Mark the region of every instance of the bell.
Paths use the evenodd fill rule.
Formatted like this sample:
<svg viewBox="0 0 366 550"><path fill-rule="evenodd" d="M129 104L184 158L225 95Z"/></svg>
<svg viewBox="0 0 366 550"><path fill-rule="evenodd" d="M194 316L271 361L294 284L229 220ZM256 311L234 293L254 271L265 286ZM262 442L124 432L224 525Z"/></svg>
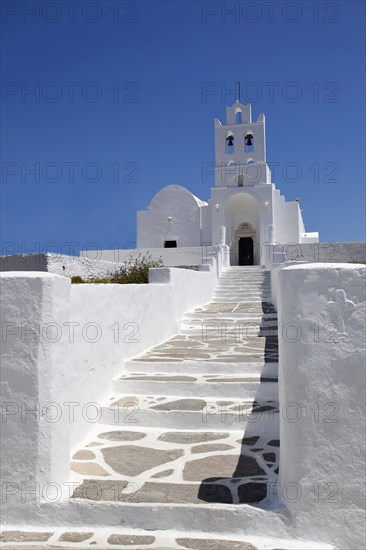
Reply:
<svg viewBox="0 0 366 550"><path fill-rule="evenodd" d="M233 146L234 136L231 135L226 138L226 139L228 142L228 146L231 146L229 147Z"/></svg>
<svg viewBox="0 0 366 550"><path fill-rule="evenodd" d="M246 146L252 146L253 144L253 136L250 134L248 134L245 138Z"/></svg>

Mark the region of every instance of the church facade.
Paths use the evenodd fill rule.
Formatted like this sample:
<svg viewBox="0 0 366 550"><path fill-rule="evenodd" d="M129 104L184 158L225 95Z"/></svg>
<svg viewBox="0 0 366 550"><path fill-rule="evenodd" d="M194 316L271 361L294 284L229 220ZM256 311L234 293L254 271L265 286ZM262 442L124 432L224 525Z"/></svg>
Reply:
<svg viewBox="0 0 366 550"><path fill-rule="evenodd" d="M260 113L256 121L252 121L251 104L244 105L237 101L232 106L226 108L226 123L222 124L219 120L215 118L215 185L211 190L211 197L207 202L199 199L184 187L177 185L169 185L163 188L155 195L147 209L137 213L137 246L141 249L151 248L196 247L225 242L230 248L230 265L262 265L266 263L269 246L273 244L306 243L319 243L319 233L308 233L305 229L298 200L287 202L273 183L270 170L266 160L265 115Z"/></svg>

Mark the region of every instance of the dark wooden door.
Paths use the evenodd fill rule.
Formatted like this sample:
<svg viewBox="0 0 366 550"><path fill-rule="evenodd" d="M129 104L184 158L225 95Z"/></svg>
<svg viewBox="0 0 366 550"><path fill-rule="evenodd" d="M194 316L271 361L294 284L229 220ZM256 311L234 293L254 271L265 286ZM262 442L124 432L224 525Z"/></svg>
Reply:
<svg viewBox="0 0 366 550"><path fill-rule="evenodd" d="M252 237L244 237L239 239L239 265L252 265L254 264L253 241Z"/></svg>

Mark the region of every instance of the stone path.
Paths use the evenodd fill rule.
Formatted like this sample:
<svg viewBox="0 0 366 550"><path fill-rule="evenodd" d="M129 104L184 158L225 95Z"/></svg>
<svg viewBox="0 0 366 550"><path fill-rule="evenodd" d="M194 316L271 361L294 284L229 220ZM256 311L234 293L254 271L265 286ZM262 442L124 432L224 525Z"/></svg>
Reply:
<svg viewBox="0 0 366 550"><path fill-rule="evenodd" d="M185 315L180 333L126 364L126 373L114 381L115 394L103 408L103 425L90 442L73 456L71 468L80 484L73 498L103 501L127 501L133 503L208 504L273 503L279 465L278 405L277 386L277 314L269 301L270 291L269 274L259 267L227 269L219 280L212 302Z"/></svg>
<svg viewBox="0 0 366 550"><path fill-rule="evenodd" d="M256 536L246 537L221 536L215 538L211 535L201 536L187 532L158 531L150 532L139 530L132 531L117 529L111 530L101 529L64 531L58 529L52 530L33 532L20 531L16 530L3 532L0 536L1 548L23 550L29 549L36 550L55 548L66 550L77 549L115 550L119 549L144 550L254 550L335 550L332 546L324 544L309 543L309 541L296 541L285 539L276 539Z"/></svg>
<svg viewBox="0 0 366 550"><path fill-rule="evenodd" d="M124 374L114 380L114 395L103 404L101 421L88 441L72 456L71 469L76 486L71 505L87 505L88 527L73 529L53 528L32 532L7 529L0 536L1 547L8 549L77 548L120 548L166 550L333 550L331 545L286 539L286 521L277 513L276 485L279 469L279 437L277 379L277 314L270 300L270 274L259 267L237 268L226 269L219 280L212 302L184 316L180 333L125 364ZM242 536L243 525L253 536ZM111 525L104 528L93 526L93 516L98 525ZM117 505L119 519L114 519ZM275 537L263 536L270 531Z"/></svg>

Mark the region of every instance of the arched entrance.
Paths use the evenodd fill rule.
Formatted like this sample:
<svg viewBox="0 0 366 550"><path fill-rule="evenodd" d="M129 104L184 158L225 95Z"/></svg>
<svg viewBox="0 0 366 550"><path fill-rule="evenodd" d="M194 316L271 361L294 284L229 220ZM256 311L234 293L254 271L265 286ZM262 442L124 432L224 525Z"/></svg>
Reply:
<svg viewBox="0 0 366 550"><path fill-rule="evenodd" d="M227 243L230 247L230 265L258 265L261 263L260 252L260 216L258 203L256 197L251 194L244 191L240 191L229 195L225 204L225 222L227 234Z"/></svg>
<svg viewBox="0 0 366 550"><path fill-rule="evenodd" d="M256 245L256 231L250 223L244 222L239 225L235 231L232 246L233 257L234 265L253 265L257 262Z"/></svg>

